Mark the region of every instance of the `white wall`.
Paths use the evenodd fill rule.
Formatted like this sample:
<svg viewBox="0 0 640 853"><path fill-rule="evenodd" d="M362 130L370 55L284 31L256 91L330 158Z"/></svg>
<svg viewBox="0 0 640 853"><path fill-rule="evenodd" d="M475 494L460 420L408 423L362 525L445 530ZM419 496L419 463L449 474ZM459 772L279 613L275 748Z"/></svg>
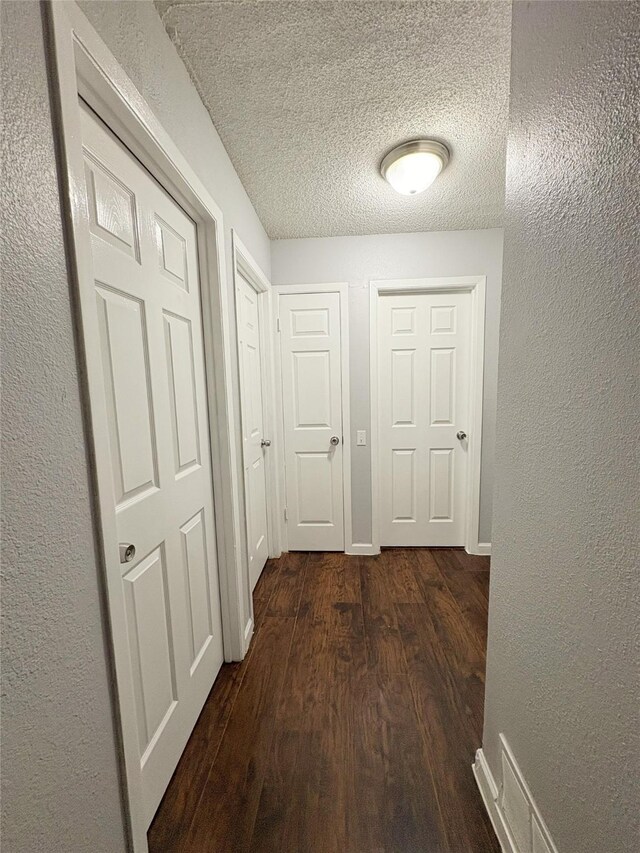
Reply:
<svg viewBox="0 0 640 853"><path fill-rule="evenodd" d="M121 853L124 849L124 828L98 572L69 287L65 262L40 4L29 0L2 3L3 183L3 325L2 526L3 620L2 722L3 848L16 853L67 851L71 853ZM230 227L234 228L268 274L269 242L185 69L150 2L114 3L90 2L81 6L223 210L228 264L230 260Z"/></svg>
<svg viewBox="0 0 640 853"><path fill-rule="evenodd" d="M498 733L504 732L561 853L629 853L640 848L640 665L639 444L636 433L640 408L639 370L640 286L638 170L640 7L637 3L514 2L510 118L498 401L498 425L484 747L493 775L500 780Z"/></svg>
<svg viewBox="0 0 640 853"><path fill-rule="evenodd" d="M309 239L279 240L272 243L272 281L274 285L344 281L349 281L350 340L353 542L371 543L371 462L370 447L355 447L355 432L359 429L370 431L371 418L369 394L369 280L374 279L477 275L487 275L484 401L480 530L480 542L491 542L491 507L492 501L499 316L502 257L502 229L474 231L440 232Z"/></svg>

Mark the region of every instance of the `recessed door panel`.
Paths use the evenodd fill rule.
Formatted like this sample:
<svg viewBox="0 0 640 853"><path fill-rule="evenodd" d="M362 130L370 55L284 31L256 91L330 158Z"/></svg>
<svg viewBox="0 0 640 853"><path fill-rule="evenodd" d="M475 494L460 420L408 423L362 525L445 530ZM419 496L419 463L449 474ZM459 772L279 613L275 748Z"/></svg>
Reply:
<svg viewBox="0 0 640 853"><path fill-rule="evenodd" d="M302 525L333 525L332 476L332 462L329 452L299 452L296 454L298 491L297 500L297 507L298 523Z"/></svg>
<svg viewBox="0 0 640 853"><path fill-rule="evenodd" d="M452 425L455 411L455 348L430 348L430 422L432 426L439 425Z"/></svg>
<svg viewBox="0 0 640 853"><path fill-rule="evenodd" d="M329 310L326 308L299 308L291 311L290 316L291 338L312 336L317 338L324 337L330 336L330 325Z"/></svg>
<svg viewBox="0 0 640 853"><path fill-rule="evenodd" d="M257 553L261 553L267 546L267 532L265 522L267 512L266 501L266 481L263 457L257 457L252 463L249 470L249 479L250 491L249 510L251 541Z"/></svg>
<svg viewBox="0 0 640 853"><path fill-rule="evenodd" d="M415 469L416 449L394 449L392 453L392 463L391 467L392 477L392 494L391 498L393 522L416 522L416 474Z"/></svg>
<svg viewBox="0 0 640 853"><path fill-rule="evenodd" d="M198 409L191 324L190 320L164 311L164 325L167 367L172 418L172 426L176 476L200 464L200 445Z"/></svg>
<svg viewBox="0 0 640 853"><path fill-rule="evenodd" d="M413 306L391 308L391 334L397 336L401 336L414 334L416 329L416 308Z"/></svg>
<svg viewBox="0 0 640 853"><path fill-rule="evenodd" d="M247 411L247 430L248 436L252 441L262 437L263 427L262 405L259 405L263 395L254 394L249 396L246 407ZM247 371L248 379L252 387L260 387L262 380L261 376L260 353L258 346L252 343L247 343L245 350L247 362Z"/></svg>
<svg viewBox="0 0 640 853"><path fill-rule="evenodd" d="M149 377L148 347L143 305L136 299L98 284L96 290L100 337L108 410L108 423L111 440L111 456L117 507L158 486L158 478L151 392Z"/></svg>
<svg viewBox="0 0 640 853"><path fill-rule="evenodd" d="M159 269L167 277L182 289L188 291L187 243L185 237L178 233L157 214L155 218Z"/></svg>
<svg viewBox="0 0 640 853"><path fill-rule="evenodd" d="M330 351L292 352L294 387L294 425L296 429L306 429L329 428L332 420L331 403L331 368Z"/></svg>
<svg viewBox="0 0 640 853"><path fill-rule="evenodd" d="M166 564L161 546L124 576L128 629L131 647L132 666L135 674L134 684L138 693L138 728L141 762L151 741L157 736L159 728L164 724L169 713L173 711L177 700L177 690L173 652L170 640L170 613L167 589Z"/></svg>
<svg viewBox="0 0 640 853"><path fill-rule="evenodd" d="M133 192L94 157L85 153L85 170L89 208L90 224L93 233L127 255L139 260L138 236L135 197Z"/></svg>
<svg viewBox="0 0 640 853"><path fill-rule="evenodd" d="M180 529L188 595L187 597L191 644L191 666L192 670L197 664L205 645L209 640L213 632L211 609L211 591L209 587L208 553L203 515L204 510L201 510Z"/></svg>
<svg viewBox="0 0 640 853"><path fill-rule="evenodd" d="M431 334L452 334L456 332L455 322L457 309L455 305L434 305L430 307L431 330Z"/></svg>
<svg viewBox="0 0 640 853"><path fill-rule="evenodd" d="M392 422L393 426L415 426L415 350L399 350L395 349L391 351L392 365L391 375L392 387L392 402L391 406Z"/></svg>
<svg viewBox="0 0 640 853"><path fill-rule="evenodd" d="M430 449L429 472L430 498L430 521L453 521L453 479L454 475L453 462L453 449L443 448Z"/></svg>

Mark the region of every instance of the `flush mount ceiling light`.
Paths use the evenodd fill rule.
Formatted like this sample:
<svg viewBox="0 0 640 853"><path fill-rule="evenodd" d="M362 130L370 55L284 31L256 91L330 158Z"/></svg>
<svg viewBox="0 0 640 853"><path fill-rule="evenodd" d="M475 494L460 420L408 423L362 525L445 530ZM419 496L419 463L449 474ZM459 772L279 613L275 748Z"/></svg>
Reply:
<svg viewBox="0 0 640 853"><path fill-rule="evenodd" d="M407 142L395 148L386 155L381 163L380 170L382 175L397 192L406 195L412 195L420 193L429 187L449 162L449 151L445 145L434 140L419 139Z"/></svg>

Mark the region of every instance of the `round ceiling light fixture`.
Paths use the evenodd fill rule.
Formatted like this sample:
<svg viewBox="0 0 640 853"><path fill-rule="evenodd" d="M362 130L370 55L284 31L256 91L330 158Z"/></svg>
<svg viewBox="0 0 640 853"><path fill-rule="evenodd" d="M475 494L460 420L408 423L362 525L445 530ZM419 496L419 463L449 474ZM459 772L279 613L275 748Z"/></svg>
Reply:
<svg viewBox="0 0 640 853"><path fill-rule="evenodd" d="M383 159L380 166L381 174L396 191L405 195L415 195L427 189L435 180L448 163L450 156L448 148L443 144L434 140L424 139L417 139L402 144L391 150Z"/></svg>

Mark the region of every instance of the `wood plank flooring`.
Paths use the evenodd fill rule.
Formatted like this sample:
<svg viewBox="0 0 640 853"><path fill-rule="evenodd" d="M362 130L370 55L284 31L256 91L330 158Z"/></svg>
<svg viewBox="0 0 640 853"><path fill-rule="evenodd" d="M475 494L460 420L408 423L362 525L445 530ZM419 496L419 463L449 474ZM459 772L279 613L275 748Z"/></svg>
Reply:
<svg viewBox="0 0 640 853"><path fill-rule="evenodd" d="M256 632L247 658L242 663L223 666L149 832L150 853L232 853L262 851L297 853L500 853L470 768L482 735L489 559L450 549L391 549L376 557L291 553L268 563L254 593Z"/></svg>

